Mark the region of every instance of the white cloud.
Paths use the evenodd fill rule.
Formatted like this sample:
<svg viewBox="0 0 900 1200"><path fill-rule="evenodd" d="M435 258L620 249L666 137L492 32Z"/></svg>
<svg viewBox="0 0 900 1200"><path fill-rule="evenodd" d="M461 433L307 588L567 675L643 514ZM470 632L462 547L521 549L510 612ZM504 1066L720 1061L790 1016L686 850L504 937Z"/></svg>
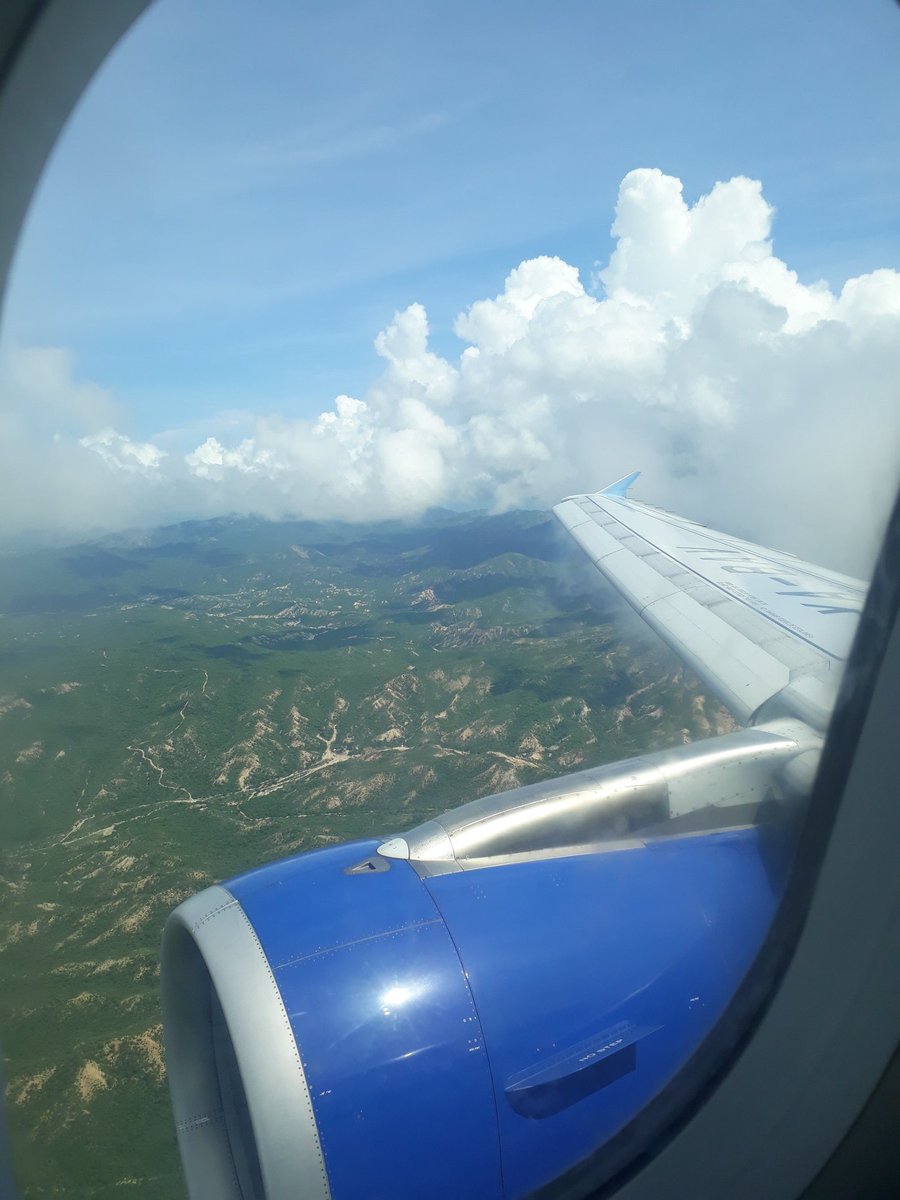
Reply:
<svg viewBox="0 0 900 1200"><path fill-rule="evenodd" d="M112 427L107 427L94 434L87 435L79 439L79 445L98 454L104 462L114 470L129 473L152 475L158 472L167 453L154 444L137 442L117 432Z"/></svg>
<svg viewBox="0 0 900 1200"><path fill-rule="evenodd" d="M382 371L363 398L341 396L314 421L263 416L231 446L220 429L185 456L112 432L106 394L71 378L71 361L58 351L21 351L3 389L52 397L43 407L54 421L69 396L89 432L53 444L67 459L78 501L66 511L46 496L36 506L44 526L65 511L69 524L160 520L230 511L354 518L415 515L430 505L548 505L564 493L595 488L637 466L645 471L645 497L764 542L857 572L867 571L900 468L900 274L887 268L848 281L836 297L824 283L805 284L772 250L772 211L758 182L740 177L716 185L691 207L683 198L681 182L656 170L640 169L622 180L614 221L615 250L586 288L576 268L556 257L538 257L512 269L499 296L474 301L456 320L455 331L465 344L453 362L430 350L426 309L414 302L374 339ZM33 479L24 492L38 493L53 457L29 432ZM8 529L22 526L22 504L16 517L2 517Z"/></svg>
<svg viewBox="0 0 900 1200"><path fill-rule="evenodd" d="M14 414L25 420L31 429L94 429L99 425L113 423L122 417L122 410L108 391L92 383L73 379L73 353L66 348L6 346L0 356L0 377L3 387L3 412L7 419Z"/></svg>
<svg viewBox="0 0 900 1200"><path fill-rule="evenodd" d="M500 354L508 350L526 334L540 307L558 297L582 297L585 293L576 269L555 257L540 257L522 263L508 275L503 293L493 300L478 301L457 318L454 327L457 336L468 342L482 354Z"/></svg>
<svg viewBox="0 0 900 1200"><path fill-rule="evenodd" d="M267 452L258 450L254 439L246 439L240 442L236 448L230 450L223 446L216 437L211 436L184 457L184 461L190 472L198 478L222 480L226 475L229 468L244 473L265 469L270 466L275 469L278 465Z"/></svg>

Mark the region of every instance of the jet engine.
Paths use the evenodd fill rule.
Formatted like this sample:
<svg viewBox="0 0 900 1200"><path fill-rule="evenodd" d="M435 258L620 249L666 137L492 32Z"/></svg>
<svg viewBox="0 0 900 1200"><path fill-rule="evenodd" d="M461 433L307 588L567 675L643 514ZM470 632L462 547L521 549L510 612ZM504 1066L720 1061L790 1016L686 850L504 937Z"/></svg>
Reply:
<svg viewBox="0 0 900 1200"><path fill-rule="evenodd" d="M476 801L400 837L344 845L276 862L195 895L171 914L164 936L162 966L166 1055L181 1154L192 1200L280 1200L284 1197L524 1197L579 1162L629 1122L679 1069L722 1012L765 937L790 861L790 764L816 752L817 736L796 720L780 722Z"/></svg>

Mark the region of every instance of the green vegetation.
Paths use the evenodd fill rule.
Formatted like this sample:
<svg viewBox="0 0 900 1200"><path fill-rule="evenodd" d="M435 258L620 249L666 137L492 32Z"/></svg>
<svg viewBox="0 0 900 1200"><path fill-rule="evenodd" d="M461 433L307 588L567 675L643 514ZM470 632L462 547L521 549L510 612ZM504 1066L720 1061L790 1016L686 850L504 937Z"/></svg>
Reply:
<svg viewBox="0 0 900 1200"><path fill-rule="evenodd" d="M164 1076L158 1006L158 946L165 915L190 892L263 861L342 840L396 832L478 796L717 731L727 720L613 596L545 513L518 513L495 518L438 516L413 528L395 524L364 527L227 520L179 526L142 538L6 558L0 584L0 980L7 1120L25 1196L171 1197L183 1194Z"/></svg>

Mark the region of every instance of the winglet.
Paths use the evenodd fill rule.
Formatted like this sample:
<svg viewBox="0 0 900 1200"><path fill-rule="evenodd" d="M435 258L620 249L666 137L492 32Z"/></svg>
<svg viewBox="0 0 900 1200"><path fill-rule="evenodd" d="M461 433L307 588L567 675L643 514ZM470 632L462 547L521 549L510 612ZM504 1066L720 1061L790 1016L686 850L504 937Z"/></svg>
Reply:
<svg viewBox="0 0 900 1200"><path fill-rule="evenodd" d="M635 471L630 474L622 478L601 490L600 495L614 496L626 498L630 488L642 473L639 471Z"/></svg>

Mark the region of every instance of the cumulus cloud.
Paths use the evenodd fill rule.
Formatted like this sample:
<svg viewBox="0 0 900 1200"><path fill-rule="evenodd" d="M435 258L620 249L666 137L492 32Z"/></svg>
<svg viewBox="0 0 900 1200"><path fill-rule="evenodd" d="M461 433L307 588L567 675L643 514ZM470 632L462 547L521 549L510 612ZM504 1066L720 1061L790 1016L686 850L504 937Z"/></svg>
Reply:
<svg viewBox="0 0 900 1200"><path fill-rule="evenodd" d="M847 281L837 295L824 283L805 284L772 250L773 211L757 181L741 177L718 183L692 206L684 200L681 182L657 170L631 171L621 183L612 230L616 249L586 284L576 268L556 257L536 257L512 269L497 297L476 300L455 320L454 331L464 345L452 362L431 350L426 309L414 302L374 339L381 372L363 397L341 396L314 420L258 417L251 435L229 446L210 435L184 456L118 434L104 415L110 399L71 378L71 363L58 351L26 351L6 388L71 393L83 420L96 425L76 439L57 436L54 446L85 488L75 508L79 521L114 512L123 523L236 511L355 519L413 517L431 505L506 507L550 504L563 494L596 488L635 467L643 468L645 498L727 529L860 574L868 570L900 469L900 274L887 268ZM52 523L54 501L39 505L45 523Z"/></svg>
<svg viewBox="0 0 900 1200"><path fill-rule="evenodd" d="M246 439L239 443L236 448L230 450L223 446L216 437L211 436L184 457L184 461L189 470L198 478L223 480L230 468L245 473L260 469L265 469L269 462L269 455L258 452L253 439Z"/></svg>
<svg viewBox="0 0 900 1200"><path fill-rule="evenodd" d="M79 439L79 445L94 452L115 471L124 472L130 474L134 473L151 476L159 470L166 453L154 444L137 442L109 427Z"/></svg>

